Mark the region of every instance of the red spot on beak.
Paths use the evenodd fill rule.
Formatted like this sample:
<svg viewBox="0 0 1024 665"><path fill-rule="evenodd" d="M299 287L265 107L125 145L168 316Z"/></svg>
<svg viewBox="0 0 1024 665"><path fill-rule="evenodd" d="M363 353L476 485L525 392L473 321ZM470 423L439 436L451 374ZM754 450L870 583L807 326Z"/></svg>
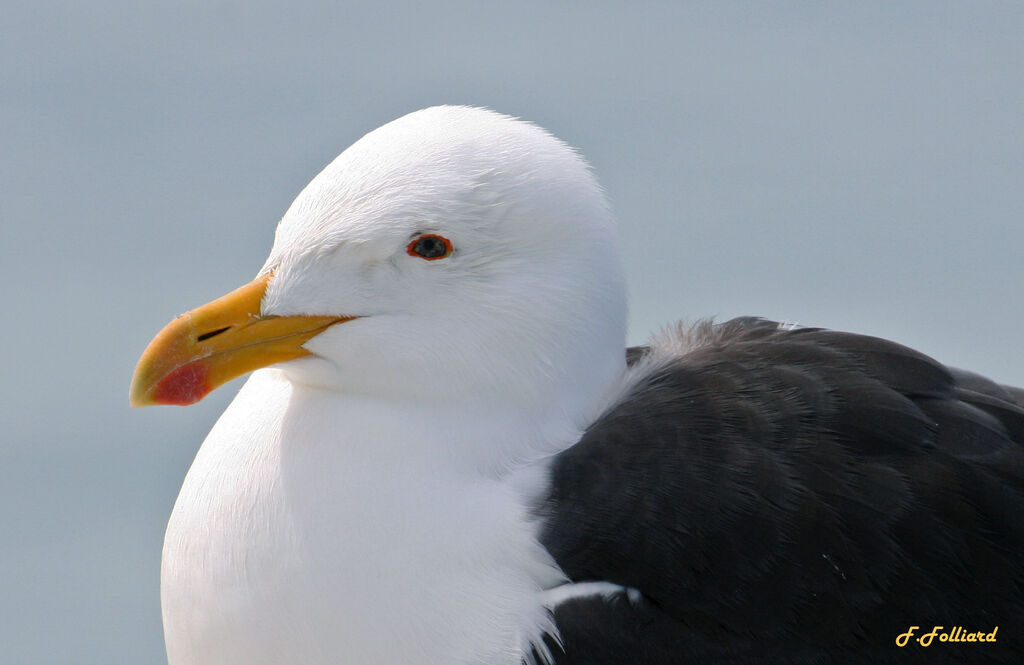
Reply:
<svg viewBox="0 0 1024 665"><path fill-rule="evenodd" d="M208 380L209 376L209 367L203 360L188 363L172 371L159 381L155 387L153 393L154 401L159 404L184 405L189 405L199 401L212 390Z"/></svg>

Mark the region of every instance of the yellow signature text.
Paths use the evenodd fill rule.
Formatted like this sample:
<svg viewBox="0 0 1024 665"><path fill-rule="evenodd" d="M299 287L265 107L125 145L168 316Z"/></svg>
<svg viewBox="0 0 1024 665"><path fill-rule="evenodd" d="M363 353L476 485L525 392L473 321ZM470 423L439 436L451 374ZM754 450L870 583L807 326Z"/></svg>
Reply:
<svg viewBox="0 0 1024 665"><path fill-rule="evenodd" d="M941 643L967 643L996 642L997 625L990 632L980 631L969 632L961 626L955 626L947 630L941 625L935 625L931 631L914 636L922 627L911 625L907 631L897 636L895 642L898 647L905 647L912 638L922 647L928 647L936 640Z"/></svg>

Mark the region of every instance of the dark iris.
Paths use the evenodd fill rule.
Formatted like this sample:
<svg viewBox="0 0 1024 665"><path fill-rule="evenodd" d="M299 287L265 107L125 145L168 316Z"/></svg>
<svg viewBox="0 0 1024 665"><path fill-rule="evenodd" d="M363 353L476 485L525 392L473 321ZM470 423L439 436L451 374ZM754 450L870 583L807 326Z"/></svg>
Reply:
<svg viewBox="0 0 1024 665"><path fill-rule="evenodd" d="M432 235L426 235L417 239L413 244L411 248L411 252L423 258L431 259L445 257L449 251L449 246L442 238Z"/></svg>

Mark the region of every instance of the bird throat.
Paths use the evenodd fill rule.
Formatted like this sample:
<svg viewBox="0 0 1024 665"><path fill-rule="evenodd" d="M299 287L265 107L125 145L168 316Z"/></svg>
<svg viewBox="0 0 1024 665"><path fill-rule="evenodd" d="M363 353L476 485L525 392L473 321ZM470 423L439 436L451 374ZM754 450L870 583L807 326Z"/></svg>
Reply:
<svg viewBox="0 0 1024 665"><path fill-rule="evenodd" d="M337 393L296 388L274 370L255 374L204 442L187 477L166 533L162 574L163 613L170 665L299 663L337 663L341 653L349 663L518 663L526 644L540 640L550 625L539 592L560 580L560 573L539 543L522 485L494 472L494 460L478 459L467 465L466 447L490 445L499 451L512 446L500 439L516 425L445 414L444 427L425 437L423 412L344 398Z"/></svg>

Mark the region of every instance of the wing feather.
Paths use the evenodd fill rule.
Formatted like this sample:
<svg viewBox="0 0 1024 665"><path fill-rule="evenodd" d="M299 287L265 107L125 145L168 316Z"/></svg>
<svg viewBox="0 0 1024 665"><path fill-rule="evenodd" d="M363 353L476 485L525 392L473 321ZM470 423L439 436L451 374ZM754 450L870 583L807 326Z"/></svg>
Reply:
<svg viewBox="0 0 1024 665"><path fill-rule="evenodd" d="M553 463L551 489L541 509L545 520L542 541L572 581L603 580L641 591L642 602L597 607L579 600L554 610L566 647L560 663L631 662L628 649L636 649L638 626L651 625L647 640L680 640L691 646L693 663L738 662L776 653L780 662L913 662L917 657L942 662L1000 662L1020 651L1024 634L1024 414L1019 391L960 370L951 370L921 353L878 338L818 329L787 329L759 319L736 319L668 344L686 351L659 365ZM1000 629L997 645L944 645L943 649L896 648L893 640L911 625L963 625L967 631ZM580 617L618 612L628 632L604 631L597 642ZM649 350L637 348L627 354L637 368ZM655 662L691 662L679 654Z"/></svg>

